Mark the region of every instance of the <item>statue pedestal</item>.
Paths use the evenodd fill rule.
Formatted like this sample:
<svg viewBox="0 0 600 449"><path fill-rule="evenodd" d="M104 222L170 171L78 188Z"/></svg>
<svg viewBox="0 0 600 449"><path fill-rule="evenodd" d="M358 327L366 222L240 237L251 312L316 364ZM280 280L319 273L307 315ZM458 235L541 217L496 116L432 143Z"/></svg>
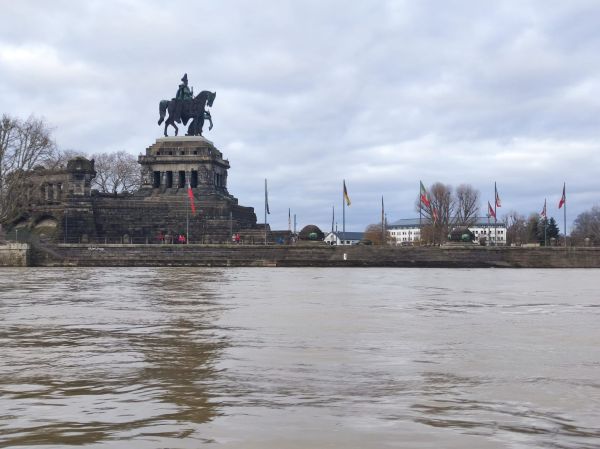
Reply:
<svg viewBox="0 0 600 449"><path fill-rule="evenodd" d="M227 187L227 174L230 167L229 163L211 141L201 136L185 136L181 137L174 137L158 138L155 143L146 149L146 154L139 157L138 161L142 165L143 185L146 188L158 189L163 192L167 189L180 188L187 188L188 184L194 189L198 189L204 194L217 194L228 196Z"/></svg>
<svg viewBox="0 0 600 449"><path fill-rule="evenodd" d="M201 136L183 136L181 137L162 137L157 139L138 160L142 167L143 179L142 188L133 195L131 204L139 221L151 222L154 234L168 229L178 232L190 225L190 235L197 236L202 235L205 242L222 242L230 240L232 231L237 232L243 229L253 229L256 225L256 217L253 208L240 206L237 199L227 191L227 183L229 163L211 141ZM197 213L192 215L188 188L191 188Z"/></svg>

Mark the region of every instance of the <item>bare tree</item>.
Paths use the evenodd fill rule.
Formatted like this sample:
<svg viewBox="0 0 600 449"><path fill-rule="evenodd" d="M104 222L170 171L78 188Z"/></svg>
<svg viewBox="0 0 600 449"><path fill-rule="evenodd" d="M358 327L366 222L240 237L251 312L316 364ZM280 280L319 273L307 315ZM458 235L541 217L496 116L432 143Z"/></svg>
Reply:
<svg viewBox="0 0 600 449"><path fill-rule="evenodd" d="M590 210L580 213L575 219L573 224L574 226L571 235L574 244L580 245L585 244L587 238L589 243L595 246L600 245L600 206L593 206Z"/></svg>
<svg viewBox="0 0 600 449"><path fill-rule="evenodd" d="M517 244L518 245L528 242L528 235L527 220L525 216L515 211L511 211L501 219L506 223L506 233L507 245Z"/></svg>
<svg viewBox="0 0 600 449"><path fill-rule="evenodd" d="M95 169L97 173L92 183L100 192L114 194L125 192L131 193L139 189L141 182L141 176L140 167L135 157L125 151L120 151L115 153L100 153L92 155L95 162Z"/></svg>
<svg viewBox="0 0 600 449"><path fill-rule="evenodd" d="M86 157L86 155L82 152L70 149L66 150L60 150L60 149L55 152L54 156L45 163L46 167L50 169L58 169L66 167L69 160L73 159L77 157Z"/></svg>
<svg viewBox="0 0 600 449"><path fill-rule="evenodd" d="M455 195L456 212L454 221L457 225L470 227L476 222L479 212L479 207L480 193L469 184L462 184L457 187Z"/></svg>
<svg viewBox="0 0 600 449"><path fill-rule="evenodd" d="M446 241L455 213L456 204L452 192L452 186L437 182L430 187L430 198L433 217L433 229L434 243L437 242L441 243Z"/></svg>
<svg viewBox="0 0 600 449"><path fill-rule="evenodd" d="M365 231L364 235L364 239L371 241L375 245L389 244L394 242L394 240L387 231L382 232L382 224L380 223L368 225Z"/></svg>
<svg viewBox="0 0 600 449"><path fill-rule="evenodd" d="M56 146L51 136L51 130L45 121L31 116L25 121L13 118L4 114L0 122L0 222L8 221L13 218L25 194L24 178L27 176L27 172L39 165L43 166L55 157Z"/></svg>
<svg viewBox="0 0 600 449"><path fill-rule="evenodd" d="M422 204L420 194L415 204L417 212L419 210L423 220L421 234L421 241L428 243L441 243L447 240L447 236L450 228L453 223L456 210L456 201L452 193L453 189L452 186L437 182L429 188L428 195L429 204Z"/></svg>

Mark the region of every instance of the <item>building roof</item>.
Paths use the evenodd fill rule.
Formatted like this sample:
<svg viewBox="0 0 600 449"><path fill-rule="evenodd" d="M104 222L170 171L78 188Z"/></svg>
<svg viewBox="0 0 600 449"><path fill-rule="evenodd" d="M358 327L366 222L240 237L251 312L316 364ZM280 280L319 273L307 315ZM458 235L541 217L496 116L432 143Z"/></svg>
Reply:
<svg viewBox="0 0 600 449"><path fill-rule="evenodd" d="M388 224L387 229L401 228L410 228L419 227L419 218L410 218L408 219L400 219ZM485 227L494 225L494 220L485 216L486 217L477 217L476 221L470 227ZM430 224L430 218L422 218L421 223L422 225L426 225ZM499 221L495 224L498 226L506 226L504 222Z"/></svg>
<svg viewBox="0 0 600 449"><path fill-rule="evenodd" d="M420 218L410 218L408 219L400 219L390 223L389 222L387 228L398 227L418 227L420 222ZM429 219L423 218L421 222L422 222L423 226L429 223Z"/></svg>
<svg viewBox="0 0 600 449"><path fill-rule="evenodd" d="M352 232L348 231L344 232L339 231L337 232L332 233L337 236L338 239L343 240L359 240L359 241L363 239L364 233L362 232ZM331 235L330 231L327 235Z"/></svg>

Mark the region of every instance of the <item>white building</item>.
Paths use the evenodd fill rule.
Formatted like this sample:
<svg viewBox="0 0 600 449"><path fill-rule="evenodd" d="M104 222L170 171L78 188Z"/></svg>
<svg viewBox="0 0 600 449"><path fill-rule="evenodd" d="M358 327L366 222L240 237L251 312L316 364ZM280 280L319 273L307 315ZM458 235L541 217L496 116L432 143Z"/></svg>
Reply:
<svg viewBox="0 0 600 449"><path fill-rule="evenodd" d="M362 232L350 232L330 232L325 236L324 240L327 244L332 245L355 245L359 243L363 239L364 233Z"/></svg>
<svg viewBox="0 0 600 449"><path fill-rule="evenodd" d="M495 223L486 217L478 217L476 222L471 226L469 226L469 230L474 234L477 242L479 242L480 238L485 237L487 241L500 245L506 245L506 224L502 222ZM387 230L391 237L395 239L397 245L410 245L420 240L420 231L419 218L413 219L400 219L388 225ZM425 226L429 224L428 220L422 218L421 225Z"/></svg>

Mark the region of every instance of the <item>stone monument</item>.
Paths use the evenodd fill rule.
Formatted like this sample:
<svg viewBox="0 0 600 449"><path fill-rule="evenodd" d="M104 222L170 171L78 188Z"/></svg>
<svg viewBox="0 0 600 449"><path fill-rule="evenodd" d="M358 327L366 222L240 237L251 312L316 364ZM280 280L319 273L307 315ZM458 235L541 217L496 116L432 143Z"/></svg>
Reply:
<svg viewBox="0 0 600 449"><path fill-rule="evenodd" d="M50 170L44 169L32 171L27 182L28 192L20 215L12 225L23 227L32 232L38 229L52 229L55 241L67 243L163 243L171 241L164 236L177 236L190 243L230 243L232 234L241 234L243 241L254 242L254 234L258 233L254 208L240 206L237 199L227 191L229 162L211 141L202 136L204 120L208 119L212 129L212 117L206 107L212 107L217 93L204 91L193 97L193 89L188 88L185 74L174 99L160 101L160 124L165 120L165 135L169 124L177 129L176 123L190 124L186 136L160 137L140 155L141 188L132 194L103 194L92 189L92 181L96 175L94 161L81 157L70 160L65 167Z"/></svg>

